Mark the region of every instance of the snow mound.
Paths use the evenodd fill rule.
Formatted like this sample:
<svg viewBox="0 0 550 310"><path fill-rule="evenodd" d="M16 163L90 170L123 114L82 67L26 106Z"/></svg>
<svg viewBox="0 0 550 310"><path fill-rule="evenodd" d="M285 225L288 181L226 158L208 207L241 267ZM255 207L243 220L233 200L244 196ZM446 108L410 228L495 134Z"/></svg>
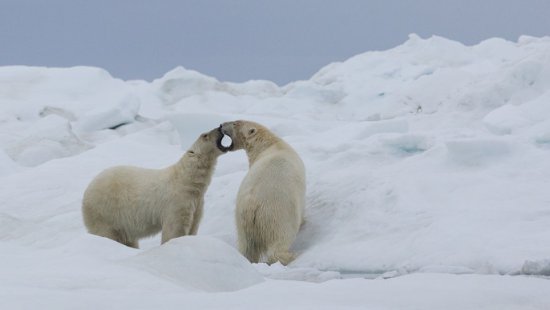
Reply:
<svg viewBox="0 0 550 310"><path fill-rule="evenodd" d="M511 147L506 142L495 139L462 139L460 140L453 140L447 141L446 145L448 150L448 155L450 159L458 163L469 165L478 165L487 164L499 158L507 155L511 151Z"/></svg>
<svg viewBox="0 0 550 310"><path fill-rule="evenodd" d="M14 114L21 120L36 120L42 111L47 107L62 109L78 118L97 107L111 107L124 100L132 91L132 86L123 81L112 78L107 71L99 68L85 67L61 68L44 68L16 66L12 67L3 67L0 71L0 92L2 101L9 104L7 110ZM13 104L20 102L24 104Z"/></svg>
<svg viewBox="0 0 550 310"><path fill-rule="evenodd" d="M484 119L485 125L492 131L497 134L510 134L523 128L532 126L547 119L546 115L550 115L550 105L547 103L550 102L550 92L545 92L545 93L533 100L516 105L505 105L489 113Z"/></svg>
<svg viewBox="0 0 550 310"><path fill-rule="evenodd" d="M80 120L76 124L76 129L80 131L94 131L104 129L111 129L131 123L135 121L139 110L140 102L131 97L123 99L117 106L104 109L95 109L82 116Z"/></svg>
<svg viewBox="0 0 550 310"><path fill-rule="evenodd" d="M188 97L210 91L223 91L224 89L223 84L214 78L204 75L192 70L187 70L182 67L179 67L167 73L166 73L164 77L155 81L158 86L161 95L165 103L169 105L174 104Z"/></svg>
<svg viewBox="0 0 550 310"><path fill-rule="evenodd" d="M546 260L532 261L526 261L523 266L521 270L523 274L531 275L535 275L550 276L550 259L544 259Z"/></svg>
<svg viewBox="0 0 550 310"><path fill-rule="evenodd" d="M14 172L18 170L18 168L16 164L12 159L12 158L7 155L4 151L0 149L0 176L1 176Z"/></svg>
<svg viewBox="0 0 550 310"><path fill-rule="evenodd" d="M286 280L305 281L317 283L328 281L328 280L341 279L342 275L338 272L334 271L323 271L313 268L302 268L298 267L292 268L287 267L277 262L277 263L270 265L263 263L253 265L264 277L277 280Z"/></svg>
<svg viewBox="0 0 550 310"><path fill-rule="evenodd" d="M4 151L16 161L25 166L36 166L52 159L75 155L92 147L95 141L84 141L80 136L84 133L95 132L105 129L114 129L123 125L135 122L141 104L139 99L135 94L135 85L111 77L104 69L88 67L58 68L46 68L14 66L0 68L0 114L9 117L3 124L1 131Z"/></svg>
<svg viewBox="0 0 550 310"><path fill-rule="evenodd" d="M232 96L247 96L263 98L276 96L280 96L282 93L279 87L273 82L260 80L250 81L241 84L221 82L212 77L204 75L193 70L189 70L182 67L178 67L167 73L160 79L154 81L153 84L162 100L167 105L174 105L193 97L204 96L210 93L226 93Z"/></svg>
<svg viewBox="0 0 550 310"><path fill-rule="evenodd" d="M71 156L78 154L92 147L84 142L73 132L71 124L64 118L54 115L49 115L40 119L21 133L21 138L6 146L6 152L16 161L24 166L36 166L52 159Z"/></svg>
<svg viewBox="0 0 550 310"><path fill-rule="evenodd" d="M209 292L233 291L245 288L262 282L263 278L237 250L223 242L214 238L204 237L187 236L173 239L159 247L153 248L127 260L127 262L139 269L145 269L154 274L168 279L186 287Z"/></svg>
<svg viewBox="0 0 550 310"><path fill-rule="evenodd" d="M541 147L549 148L550 146L550 121L545 121L533 127L532 134L531 133L532 139L535 143L537 145Z"/></svg>

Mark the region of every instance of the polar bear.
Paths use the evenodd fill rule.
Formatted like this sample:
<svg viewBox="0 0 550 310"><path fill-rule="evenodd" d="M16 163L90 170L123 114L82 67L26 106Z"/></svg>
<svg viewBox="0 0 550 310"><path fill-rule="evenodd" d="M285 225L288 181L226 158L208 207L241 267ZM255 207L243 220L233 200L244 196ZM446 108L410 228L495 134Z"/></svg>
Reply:
<svg viewBox="0 0 550 310"><path fill-rule="evenodd" d="M232 150L245 149L249 162L249 171L241 183L237 196L235 217L237 226L239 250L250 262L257 263L266 257L268 265L279 261L285 266L296 257L289 249L295 239L303 220L305 203L305 168L301 159L291 146L262 125L249 121L240 120L221 124L221 131L232 139L232 143L228 148Z"/></svg>
<svg viewBox="0 0 550 310"><path fill-rule="evenodd" d="M204 196L213 174L218 156L229 150L221 145L223 134L216 128L200 136L178 162L164 169L147 169L129 166L117 166L104 171L94 178L84 193L82 208L84 223L90 233L112 239L127 246L137 248L139 239L162 232L162 244L175 237L196 234L202 216Z"/></svg>

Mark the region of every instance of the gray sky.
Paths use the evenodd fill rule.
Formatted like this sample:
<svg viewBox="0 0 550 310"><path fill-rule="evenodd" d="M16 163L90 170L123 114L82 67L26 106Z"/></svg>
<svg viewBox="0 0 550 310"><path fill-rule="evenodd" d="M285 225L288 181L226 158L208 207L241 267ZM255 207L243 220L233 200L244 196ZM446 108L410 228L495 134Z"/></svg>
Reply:
<svg viewBox="0 0 550 310"><path fill-rule="evenodd" d="M500 37L515 41L522 34L537 36L550 35L550 0L401 0L332 0L226 0L38 0L0 0L0 65L74 66L87 65L103 67L117 78L154 80L179 65L213 76L221 80L238 82L253 79L269 79L281 85L299 79L307 79L323 66L369 50L384 50L403 43L409 33L416 33L423 37L439 35L471 45L490 37Z"/></svg>

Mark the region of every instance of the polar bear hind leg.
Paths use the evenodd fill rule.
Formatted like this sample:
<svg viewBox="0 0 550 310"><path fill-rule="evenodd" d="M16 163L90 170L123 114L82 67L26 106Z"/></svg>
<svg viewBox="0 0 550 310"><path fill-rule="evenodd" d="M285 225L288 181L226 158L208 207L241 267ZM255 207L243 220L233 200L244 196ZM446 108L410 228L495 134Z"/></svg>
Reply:
<svg viewBox="0 0 550 310"><path fill-rule="evenodd" d="M264 244L261 227L258 227L258 222L257 213L260 206L258 202L248 195L241 200L238 200L237 204L236 217L238 246L240 253L248 259L252 263L257 263L259 262L264 251Z"/></svg>
<svg viewBox="0 0 550 310"><path fill-rule="evenodd" d="M261 253L260 249L256 246L255 242L251 242L251 240L239 240L239 251L252 263L259 263L261 257Z"/></svg>
<svg viewBox="0 0 550 310"><path fill-rule="evenodd" d="M256 242L254 232L249 231L245 231L246 228L251 229L247 226L239 225L237 226L238 242L238 247L240 252L252 263L258 263L260 260L262 251L258 247L258 242ZM238 217L236 222L241 222Z"/></svg>
<svg viewBox="0 0 550 310"><path fill-rule="evenodd" d="M270 265L279 262L286 266L296 258L295 254L289 251L290 242L278 242L268 248L267 253L267 263Z"/></svg>

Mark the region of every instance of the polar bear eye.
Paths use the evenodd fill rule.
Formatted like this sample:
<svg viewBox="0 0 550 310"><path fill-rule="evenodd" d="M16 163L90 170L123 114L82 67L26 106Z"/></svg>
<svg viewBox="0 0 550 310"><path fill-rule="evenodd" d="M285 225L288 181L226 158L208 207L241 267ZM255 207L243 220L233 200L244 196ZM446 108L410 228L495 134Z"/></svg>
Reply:
<svg viewBox="0 0 550 310"><path fill-rule="evenodd" d="M251 128L250 130L249 128L248 134L251 135L255 133L256 131L256 129L255 128Z"/></svg>

